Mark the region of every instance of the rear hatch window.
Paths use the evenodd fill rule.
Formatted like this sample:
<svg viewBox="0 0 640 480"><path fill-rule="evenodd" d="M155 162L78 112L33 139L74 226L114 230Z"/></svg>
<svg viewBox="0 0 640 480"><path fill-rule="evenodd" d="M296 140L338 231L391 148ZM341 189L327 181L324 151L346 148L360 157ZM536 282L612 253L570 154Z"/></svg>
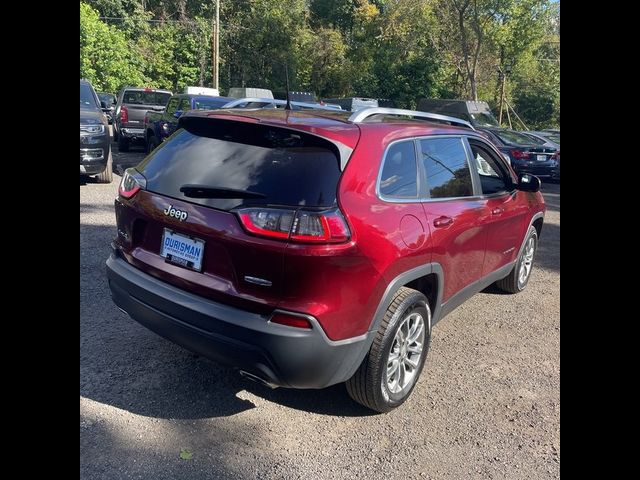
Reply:
<svg viewBox="0 0 640 480"><path fill-rule="evenodd" d="M124 92L123 99L123 103L134 105L160 105L164 106L172 95L169 93L158 92L136 91L130 90Z"/></svg>
<svg viewBox="0 0 640 480"><path fill-rule="evenodd" d="M221 210L230 210L238 207L263 206L329 207L335 205L337 185L341 174L337 149L330 141L298 131L252 123L208 118L186 117L181 120L181 128L137 167L147 179L146 190L159 194ZM195 198L191 195L187 195L180 189L189 185L217 189L217 194L205 196L217 198Z"/></svg>

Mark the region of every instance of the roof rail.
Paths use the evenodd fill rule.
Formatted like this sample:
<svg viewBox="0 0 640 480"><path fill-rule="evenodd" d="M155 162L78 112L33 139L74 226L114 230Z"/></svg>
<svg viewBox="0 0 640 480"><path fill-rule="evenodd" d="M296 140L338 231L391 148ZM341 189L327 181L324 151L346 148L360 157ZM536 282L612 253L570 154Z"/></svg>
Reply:
<svg viewBox="0 0 640 480"><path fill-rule="evenodd" d="M457 118L433 113L410 110L393 108L377 107L368 107L354 112L347 120L353 123L359 123L372 116L377 115L390 115L405 116L436 121L447 122L453 125L469 128L475 131L475 128L467 121Z"/></svg>

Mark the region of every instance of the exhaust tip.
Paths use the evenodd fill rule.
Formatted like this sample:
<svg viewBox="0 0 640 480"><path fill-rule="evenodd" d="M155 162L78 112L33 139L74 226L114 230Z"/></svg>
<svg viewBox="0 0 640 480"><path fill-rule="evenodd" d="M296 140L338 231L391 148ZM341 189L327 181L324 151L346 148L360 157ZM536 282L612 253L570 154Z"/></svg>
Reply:
<svg viewBox="0 0 640 480"><path fill-rule="evenodd" d="M243 377L253 381L267 387L271 389L275 389L279 387L278 386L254 374L247 372L243 370L239 370L240 375Z"/></svg>

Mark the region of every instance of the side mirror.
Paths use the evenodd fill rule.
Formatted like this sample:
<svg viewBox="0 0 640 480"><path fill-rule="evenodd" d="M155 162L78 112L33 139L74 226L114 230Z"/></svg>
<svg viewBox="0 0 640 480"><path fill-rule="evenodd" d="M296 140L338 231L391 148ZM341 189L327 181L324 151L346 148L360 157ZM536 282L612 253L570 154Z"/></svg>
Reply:
<svg viewBox="0 0 640 480"><path fill-rule="evenodd" d="M100 101L101 108L104 109L108 108L106 102L102 101Z"/></svg>
<svg viewBox="0 0 640 480"><path fill-rule="evenodd" d="M184 112L180 110L176 110L178 111L175 111L173 115L175 118L179 118L183 113Z"/></svg>
<svg viewBox="0 0 640 480"><path fill-rule="evenodd" d="M539 192L541 185L541 180L536 176L528 174L521 174L519 180L517 187L518 190L529 192Z"/></svg>

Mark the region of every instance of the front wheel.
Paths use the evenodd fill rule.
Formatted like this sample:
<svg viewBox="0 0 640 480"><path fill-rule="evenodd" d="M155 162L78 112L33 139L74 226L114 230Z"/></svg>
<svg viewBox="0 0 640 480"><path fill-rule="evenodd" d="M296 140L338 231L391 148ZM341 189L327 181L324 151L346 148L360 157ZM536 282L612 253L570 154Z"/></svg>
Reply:
<svg viewBox="0 0 640 480"><path fill-rule="evenodd" d="M119 135L118 144L119 152L128 152L129 150L129 139L121 135Z"/></svg>
<svg viewBox="0 0 640 480"><path fill-rule="evenodd" d="M517 261L512 270L506 277L496 282L496 286L503 291L510 293L518 293L524 289L528 283L533 267L533 263L538 242L538 236L536 228L532 226L529 229L525 238L524 246L521 251Z"/></svg>
<svg viewBox="0 0 640 480"><path fill-rule="evenodd" d="M157 139L155 135L151 135L148 140L147 143L147 153L151 153L158 145L159 144Z"/></svg>
<svg viewBox="0 0 640 480"><path fill-rule="evenodd" d="M431 313L426 296L415 290L403 287L398 291L387 311L375 337L369 352L356 372L346 383L347 391L353 400L377 412L387 412L399 406L406 401L416 384L425 362L431 337Z"/></svg>
<svg viewBox="0 0 640 480"><path fill-rule="evenodd" d="M107 163L105 170L101 173L97 175L97 179L99 183L111 183L113 178L112 167L113 169L112 154L110 150Z"/></svg>

